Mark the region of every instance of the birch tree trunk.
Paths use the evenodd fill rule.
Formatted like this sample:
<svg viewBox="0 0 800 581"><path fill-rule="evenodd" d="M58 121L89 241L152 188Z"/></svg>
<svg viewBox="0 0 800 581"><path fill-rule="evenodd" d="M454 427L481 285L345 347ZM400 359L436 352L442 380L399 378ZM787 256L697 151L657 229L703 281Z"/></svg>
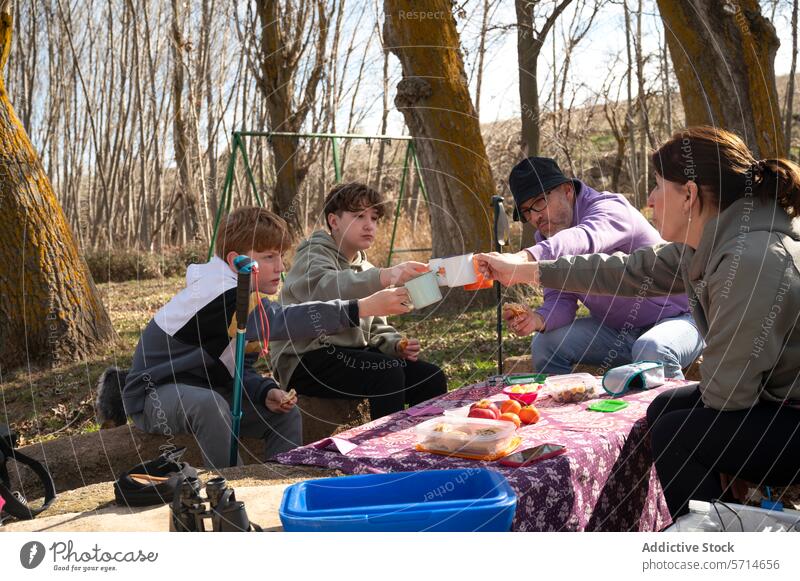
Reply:
<svg viewBox="0 0 800 581"><path fill-rule="evenodd" d="M0 368L16 367L31 362L57 365L86 357L98 346L106 343L115 337L111 322L101 301L85 263L78 252L74 236L58 203L40 160L9 101L2 73L8 60L12 39L12 0L0 0L0 221L3 231L0 244Z"/></svg>
<svg viewBox="0 0 800 581"><path fill-rule="evenodd" d="M761 12L758 0L736 0L729 2L714 0L656 0L667 31L667 41L680 89L687 125L709 124L731 130L739 134L759 158L784 157L786 153L775 80L774 61L779 42L773 25Z"/></svg>

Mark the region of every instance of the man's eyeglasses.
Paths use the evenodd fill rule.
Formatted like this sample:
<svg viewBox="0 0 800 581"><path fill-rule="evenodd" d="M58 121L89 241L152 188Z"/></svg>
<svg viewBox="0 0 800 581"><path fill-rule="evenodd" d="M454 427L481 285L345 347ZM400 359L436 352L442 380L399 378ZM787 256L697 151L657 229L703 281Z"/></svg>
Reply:
<svg viewBox="0 0 800 581"><path fill-rule="evenodd" d="M536 198L534 200L531 204L526 207L520 207L519 210L521 215L526 219L528 219L528 215L533 212L539 213L543 211L547 207L548 203L548 197L551 192L545 192L543 195Z"/></svg>

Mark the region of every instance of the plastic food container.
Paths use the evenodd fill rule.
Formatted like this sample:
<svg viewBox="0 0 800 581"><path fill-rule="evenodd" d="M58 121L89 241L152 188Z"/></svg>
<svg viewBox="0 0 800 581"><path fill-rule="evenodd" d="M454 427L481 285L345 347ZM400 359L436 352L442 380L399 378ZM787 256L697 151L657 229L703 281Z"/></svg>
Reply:
<svg viewBox="0 0 800 581"><path fill-rule="evenodd" d="M488 456L501 452L509 446L514 435L516 428L513 422L447 415L430 419L415 427L418 444L427 449L448 453L456 452L469 455Z"/></svg>
<svg viewBox="0 0 800 581"><path fill-rule="evenodd" d="M434 470L337 477L307 481L290 485L284 493L279 512L284 530L292 532L416 532L425 531L448 532L488 531L499 532L511 530L517 499L516 494L502 475L495 471L471 468L472 469Z"/></svg>
<svg viewBox="0 0 800 581"><path fill-rule="evenodd" d="M447 409L443 412L444 416L467 417L469 414L471 404L470 404L456 408L451 409Z"/></svg>
<svg viewBox="0 0 800 581"><path fill-rule="evenodd" d="M539 383L528 383L526 384L519 384L507 386L503 389L503 393L507 395L511 399L519 402L524 405L530 405L537 399L539 390L541 389L543 385Z"/></svg>
<svg viewBox="0 0 800 581"><path fill-rule="evenodd" d="M548 377L545 381L545 389L552 399L561 403L571 403L580 402L596 396L598 392L598 379L591 375L586 373L571 374Z"/></svg>

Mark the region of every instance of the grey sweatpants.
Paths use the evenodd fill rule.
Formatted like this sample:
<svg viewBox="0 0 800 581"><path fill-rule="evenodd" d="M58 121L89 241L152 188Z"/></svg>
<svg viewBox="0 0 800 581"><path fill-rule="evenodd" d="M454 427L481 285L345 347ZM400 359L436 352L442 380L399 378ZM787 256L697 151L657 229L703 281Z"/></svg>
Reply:
<svg viewBox="0 0 800 581"><path fill-rule="evenodd" d="M182 384L168 384L148 390L143 411L131 416L135 425L143 431L168 436L186 433L193 434L201 450L206 468L215 469L230 466L231 404L223 395L211 389ZM268 410L263 402L253 402L243 392L240 436L264 439L264 460L302 444L302 421L299 411L296 407L287 413L274 413ZM240 457L237 463L242 464Z"/></svg>

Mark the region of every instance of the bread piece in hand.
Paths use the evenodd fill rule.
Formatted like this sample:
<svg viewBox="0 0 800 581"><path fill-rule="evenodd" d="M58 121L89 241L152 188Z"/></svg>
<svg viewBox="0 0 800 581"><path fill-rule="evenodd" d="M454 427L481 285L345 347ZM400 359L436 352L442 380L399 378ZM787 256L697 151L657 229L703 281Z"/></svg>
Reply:
<svg viewBox="0 0 800 581"><path fill-rule="evenodd" d="M407 348L409 343L409 339L407 337L403 337L398 341L396 349L399 353L401 353L405 352L406 348Z"/></svg>
<svg viewBox="0 0 800 581"><path fill-rule="evenodd" d="M527 309L525 306L518 303L506 303L503 307L503 312L510 314L510 318L514 318L523 315L527 314Z"/></svg>

